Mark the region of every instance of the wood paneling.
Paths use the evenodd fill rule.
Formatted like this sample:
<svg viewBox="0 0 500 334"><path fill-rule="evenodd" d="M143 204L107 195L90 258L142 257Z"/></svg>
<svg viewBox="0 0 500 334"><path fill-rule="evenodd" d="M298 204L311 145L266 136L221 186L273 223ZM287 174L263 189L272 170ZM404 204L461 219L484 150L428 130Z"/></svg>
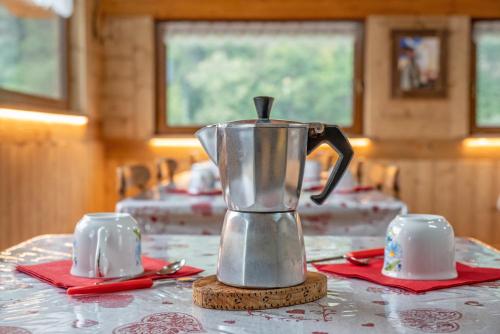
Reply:
<svg viewBox="0 0 500 334"><path fill-rule="evenodd" d="M92 38L89 24L92 5L95 1L75 0L75 12L71 20L71 80L72 110L89 116L89 124L85 126L78 126L47 124L42 122L17 121L0 119L0 250L37 235L49 233L67 233L72 231L79 218L86 212L104 210L104 184L103 180L104 166L104 149L98 138L96 93L99 88L99 81L96 74L99 70L97 53L99 50Z"/></svg>
<svg viewBox="0 0 500 334"><path fill-rule="evenodd" d="M393 140L373 142L369 149L356 150L356 157L364 161L365 168L370 168L370 164L395 164L401 168L401 197L408 205L410 212L439 214L445 216L453 226L457 235L475 237L488 243L500 243L500 214L495 207L497 198L500 194L500 150L496 149L496 155L482 155L478 152L462 152L459 142L452 142L434 150L429 150L425 156L419 156L419 143L396 145ZM107 159L106 164L106 205L108 210L112 210L118 198L116 191L115 170L118 165L138 162L145 163L153 170L155 160L160 157L172 157L180 160L180 171L189 168L189 154L205 157L199 148L153 148L141 141L117 141L106 144ZM445 151L454 146L459 146L450 152ZM399 151L393 151L394 146L399 146ZM397 152L405 152L403 157Z"/></svg>
<svg viewBox="0 0 500 334"><path fill-rule="evenodd" d="M100 75L102 86L99 96L100 104L100 110L103 120L103 134L106 139L142 139L147 140L154 132L154 31L154 24L152 19L147 17L130 17L122 19L108 19L103 34L103 57L102 61L104 68Z"/></svg>
<svg viewBox="0 0 500 334"><path fill-rule="evenodd" d="M374 139L369 147L357 150L358 158L364 159L368 163L391 163L401 167L401 195L411 211L441 214L447 217L455 228L457 235L478 237L485 241L500 243L500 215L495 209L495 202L500 192L500 148L468 148L463 146L462 139L468 132L468 55L469 21L467 17L432 17L371 17L366 20L365 87L365 99L364 120L366 133ZM110 119L114 120L105 125L106 147L106 208L112 210L117 200L115 178L115 170L118 165L132 163L147 163L152 169L157 158L164 157L180 159L180 170L188 168L189 154L203 156L198 148L151 148L146 141L153 133L154 110L153 105L154 93L146 91L153 87L152 58L148 56L153 34L153 18L146 16L136 17L108 17L104 41L106 74L102 81L108 92L101 96L101 110L106 122ZM445 28L452 32L449 39L450 63L449 97L440 100L390 99L390 30L394 28L416 29L421 28ZM138 74L142 76L143 98L134 93L139 85L134 77ZM267 6L259 1L251 1L248 6ZM145 63L146 72L135 72ZM152 6L152 1L145 1L140 6ZM137 56L133 53L142 49L147 51ZM195 2L186 2L177 6L187 6ZM133 6L127 1L122 1L123 6ZM173 12L180 13L178 8L172 8Z"/></svg>
<svg viewBox="0 0 500 334"><path fill-rule="evenodd" d="M500 185L498 181L500 177L500 159L493 160L489 159L437 159L368 159L365 164L369 167L373 163L387 163L399 165L401 169L401 199L408 204L410 212L439 214L445 216L453 226L457 235L474 237L489 243L500 243L500 214L495 207L497 198L500 194Z"/></svg>
<svg viewBox="0 0 500 334"><path fill-rule="evenodd" d="M103 178L104 162L102 145L95 140L85 138L85 129L76 129L74 136L58 133L58 129L53 125L35 124L1 121L0 139L0 250L36 235L50 233L71 233L79 218L86 212L103 210ZM25 138L9 138L6 129L16 133L20 127L24 128ZM33 131L33 136L25 135L28 131ZM39 133L45 127L46 132Z"/></svg>
<svg viewBox="0 0 500 334"><path fill-rule="evenodd" d="M468 134L469 88L469 51L470 25L468 17L400 17L377 16L369 18L366 22L366 32L365 101L365 135L376 138L435 140L461 138ZM391 98L391 63L392 59L390 35L391 31L402 29L436 29L445 30L449 33L448 44L449 53L446 62L448 63L447 98Z"/></svg>
<svg viewBox="0 0 500 334"><path fill-rule="evenodd" d="M106 15L146 15L161 19L282 19L341 19L364 18L370 15L467 15L475 17L500 17L500 2L496 0L417 0L413 1L391 0L317 0L313 1L301 0L254 0L248 1L238 0L142 0L102 0L102 12Z"/></svg>

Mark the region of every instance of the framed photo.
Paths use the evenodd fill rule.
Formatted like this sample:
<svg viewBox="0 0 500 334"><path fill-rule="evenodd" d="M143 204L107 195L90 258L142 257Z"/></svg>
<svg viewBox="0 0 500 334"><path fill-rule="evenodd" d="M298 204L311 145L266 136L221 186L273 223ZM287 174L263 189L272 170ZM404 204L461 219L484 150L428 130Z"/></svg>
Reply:
<svg viewBox="0 0 500 334"><path fill-rule="evenodd" d="M391 32L392 42L392 93L393 97L428 97L433 98L446 96L447 69L446 30L395 30Z"/></svg>

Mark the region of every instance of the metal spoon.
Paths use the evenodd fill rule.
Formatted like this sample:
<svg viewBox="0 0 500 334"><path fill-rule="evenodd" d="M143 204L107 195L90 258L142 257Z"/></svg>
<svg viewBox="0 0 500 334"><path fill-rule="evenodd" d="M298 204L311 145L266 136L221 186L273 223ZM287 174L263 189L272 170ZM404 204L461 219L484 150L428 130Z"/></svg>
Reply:
<svg viewBox="0 0 500 334"><path fill-rule="evenodd" d="M114 282L120 282L129 280L143 277L153 275L162 275L173 274L180 270L186 263L185 259L180 259L169 264L157 271L146 271L142 273L135 275L131 275L118 278L106 279L104 281L96 283L97 285L102 284Z"/></svg>
<svg viewBox="0 0 500 334"><path fill-rule="evenodd" d="M363 266L367 265L371 262L369 258L365 259L357 259L357 258L344 255L339 255L341 256L328 257L316 259L307 260L307 263L316 263L335 260L340 260L344 259L352 263L353 264Z"/></svg>
<svg viewBox="0 0 500 334"><path fill-rule="evenodd" d="M371 249L366 249L354 251L349 252L345 254L336 256L323 258L308 260L307 263L312 263L344 259L348 261L353 264L363 266L369 264L371 258L384 256L384 248L375 248Z"/></svg>

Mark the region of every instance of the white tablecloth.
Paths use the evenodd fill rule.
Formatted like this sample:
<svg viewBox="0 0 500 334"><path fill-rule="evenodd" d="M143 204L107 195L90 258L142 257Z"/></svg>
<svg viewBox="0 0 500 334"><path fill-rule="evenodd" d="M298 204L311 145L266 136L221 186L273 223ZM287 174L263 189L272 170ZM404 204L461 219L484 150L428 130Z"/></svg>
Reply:
<svg viewBox="0 0 500 334"><path fill-rule="evenodd" d="M362 191L357 193L343 194L334 193L320 206L316 205L310 198L311 193L305 191L300 198L298 211L301 218L304 234L309 235L351 235L380 236L385 234L386 227L395 216L400 213L406 213L407 208L404 203L378 191ZM207 196L193 196L185 194L169 194L161 195L155 194L152 199L126 199L117 203L115 211L130 213L137 219L144 233L203 234L207 235L220 233L224 215L226 211L226 205L221 195Z"/></svg>
<svg viewBox="0 0 500 334"><path fill-rule="evenodd" d="M68 297L62 289L54 287L14 270L16 264L38 263L62 259L70 259L71 247L71 235L54 235L35 238L0 253L0 333L22 334L31 333L113 333L117 334L142 333L264 333L305 334L380 333L483 333L492 334L500 332L500 281L453 288L414 295L398 289L384 287L364 281L328 275L328 296L312 303L276 309L257 311L224 311L203 309L192 304L192 287L185 283L148 289L82 297ZM214 274L215 270L218 244L218 236L160 236L152 235L143 237L143 251L150 256L171 259L186 258L189 264L205 269L204 275ZM333 255L356 249L381 246L384 239L369 237L317 237L305 237L306 249L309 257ZM457 259L469 264L500 268L500 253L483 245L467 239L457 239Z"/></svg>

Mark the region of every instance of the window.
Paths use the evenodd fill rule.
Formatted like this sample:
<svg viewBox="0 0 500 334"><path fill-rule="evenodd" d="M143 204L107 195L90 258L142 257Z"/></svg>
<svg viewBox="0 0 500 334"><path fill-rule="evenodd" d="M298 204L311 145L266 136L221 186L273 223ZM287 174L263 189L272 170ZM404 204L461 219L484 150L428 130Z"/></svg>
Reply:
<svg viewBox="0 0 500 334"><path fill-rule="evenodd" d="M472 96L472 116L471 120L473 132L500 132L500 21L475 21L473 25L472 71L473 75L472 79L473 83Z"/></svg>
<svg viewBox="0 0 500 334"><path fill-rule="evenodd" d="M0 4L0 102L4 105L67 109L67 103L67 24L65 20L48 11L36 11L34 15L27 12L20 13Z"/></svg>
<svg viewBox="0 0 500 334"><path fill-rule="evenodd" d="M362 24L357 22L160 22L157 27L157 93L157 133L191 133L197 128L206 124L242 119L256 119L252 98L258 95L274 96L276 100L271 117L309 122L314 121L340 125L352 133L361 133L361 50Z"/></svg>

